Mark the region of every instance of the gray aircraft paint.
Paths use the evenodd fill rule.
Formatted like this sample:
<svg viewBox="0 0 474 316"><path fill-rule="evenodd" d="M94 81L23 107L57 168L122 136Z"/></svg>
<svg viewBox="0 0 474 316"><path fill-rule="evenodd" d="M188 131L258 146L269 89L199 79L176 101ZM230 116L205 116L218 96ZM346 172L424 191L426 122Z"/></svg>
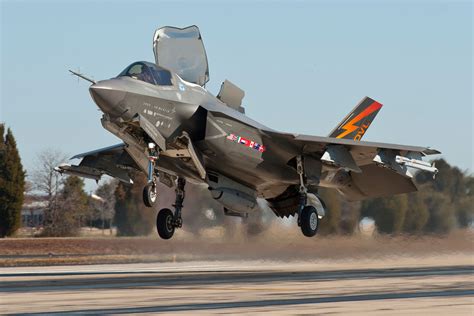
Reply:
<svg viewBox="0 0 474 316"><path fill-rule="evenodd" d="M196 152L198 161L207 172L224 176L227 182L234 181L234 187L244 186L258 196L269 200L277 198L290 187L299 185L299 177L295 169L295 158L300 155L306 160L308 182L314 191L319 185L336 189L348 199L353 200L416 191L416 186L402 165L398 171L389 165L374 162L374 158L381 153L404 156L414 153L425 155L438 154L438 151L424 147L357 141L345 139L284 133L273 130L247 117L239 103L245 93L231 83L222 100L235 100L229 106L200 85L183 80L177 73L171 72L171 86L161 86L125 76L97 82L91 85L90 92L94 100L104 113L103 122L121 131L125 144L79 155L83 160L79 166L61 166L61 171L88 174L108 174L124 181L125 177L105 165L104 161L126 170L132 168L146 172L147 147L150 137L135 122L141 118L151 123L157 134L165 140L156 168L160 175L167 178L181 176L198 183L210 183L208 178L203 179L190 157L172 157L167 152L183 150L182 137L188 135ZM333 146L339 146L335 153L341 151L351 156L354 166L323 163L320 158ZM195 69L200 69L200 74L193 73L194 81L204 85L208 76L207 56L197 45L194 53L204 55L196 60L205 60L206 65ZM155 54L160 55L159 43L154 43ZM292 213L276 212L277 216L286 216ZM180 64L171 64L175 70ZM257 145L264 146L264 150L259 150ZM154 64L142 62L152 68ZM172 49L166 53L172 54Z"/></svg>

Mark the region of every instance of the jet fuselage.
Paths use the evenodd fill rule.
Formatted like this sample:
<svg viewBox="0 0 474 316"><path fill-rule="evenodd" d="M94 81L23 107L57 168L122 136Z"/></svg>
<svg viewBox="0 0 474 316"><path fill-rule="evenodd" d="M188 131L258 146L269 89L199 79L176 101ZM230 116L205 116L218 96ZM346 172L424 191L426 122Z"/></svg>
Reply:
<svg viewBox="0 0 474 316"><path fill-rule="evenodd" d="M288 160L296 155L296 146L292 151L289 145L283 150L281 142L276 152L271 144L277 140L265 136L265 131L272 130L228 106L202 87L185 81L173 74L173 86L158 86L126 76L100 81L90 87L90 92L95 102L103 112L116 122L129 121L138 113L152 123L159 133L165 137L167 142L172 144L183 131L194 137L193 142L201 155L205 169L227 176L232 179L234 174L240 174L239 182L256 190L260 197L270 198L280 194L289 184L297 182L298 178L293 168L287 165ZM173 173L183 173L183 165L176 163L176 159L162 156L157 163L159 167L164 168ZM191 170L186 170L187 175L197 181L203 181Z"/></svg>

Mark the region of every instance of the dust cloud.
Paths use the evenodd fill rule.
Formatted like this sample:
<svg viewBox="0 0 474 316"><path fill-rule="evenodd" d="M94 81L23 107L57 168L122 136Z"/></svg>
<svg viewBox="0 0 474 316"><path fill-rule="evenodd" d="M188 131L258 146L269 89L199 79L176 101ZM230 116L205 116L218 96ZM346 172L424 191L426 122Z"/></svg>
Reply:
<svg viewBox="0 0 474 316"><path fill-rule="evenodd" d="M443 236L399 236L378 235L369 229L361 230L352 235L329 235L310 238L304 237L296 223L295 217L281 219L273 214L264 201L259 201L261 209L245 218L224 216L222 205L212 199L206 186L187 184L183 213L183 228L176 230L172 240L165 241L160 239L155 232L150 238L153 246L147 242L143 250L146 254L155 249L163 254L170 250L173 255L174 260L205 259L215 260L234 259L293 260L338 259L345 260L403 256L407 257L453 253L473 253L472 232L458 232ZM169 208L174 202L174 189L160 188L161 195L157 210L163 207Z"/></svg>

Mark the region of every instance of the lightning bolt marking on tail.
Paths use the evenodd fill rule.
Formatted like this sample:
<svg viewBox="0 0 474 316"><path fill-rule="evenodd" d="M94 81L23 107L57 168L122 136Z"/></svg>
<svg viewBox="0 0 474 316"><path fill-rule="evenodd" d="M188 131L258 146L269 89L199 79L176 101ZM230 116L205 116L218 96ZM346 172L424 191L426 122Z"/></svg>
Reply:
<svg viewBox="0 0 474 316"><path fill-rule="evenodd" d="M351 120L347 123L342 126L343 132L337 136L335 137L338 138L342 138L349 134L350 134L359 128L359 126L355 125L358 122L372 113L378 110L383 106L379 103L375 101L358 115Z"/></svg>

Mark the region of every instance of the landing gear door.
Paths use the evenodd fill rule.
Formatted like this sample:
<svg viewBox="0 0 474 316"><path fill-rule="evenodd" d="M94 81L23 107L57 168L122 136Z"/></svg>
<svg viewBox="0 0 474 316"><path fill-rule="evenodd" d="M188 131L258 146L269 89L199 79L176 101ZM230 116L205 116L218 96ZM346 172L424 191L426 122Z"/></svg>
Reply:
<svg viewBox="0 0 474 316"><path fill-rule="evenodd" d="M196 25L180 29L180 28L166 26L156 30L153 39L153 47L156 64L177 73L181 78L189 82L204 86L209 80L209 73L207 57L199 29Z"/></svg>

